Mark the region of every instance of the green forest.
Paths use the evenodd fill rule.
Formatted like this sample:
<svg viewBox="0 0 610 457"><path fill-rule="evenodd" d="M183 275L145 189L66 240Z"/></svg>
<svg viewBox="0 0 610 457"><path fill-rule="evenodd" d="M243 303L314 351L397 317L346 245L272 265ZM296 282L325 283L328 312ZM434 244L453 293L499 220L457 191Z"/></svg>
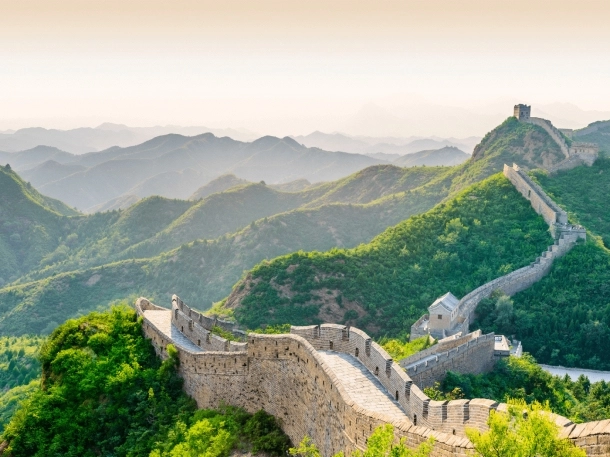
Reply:
<svg viewBox="0 0 610 457"><path fill-rule="evenodd" d="M490 373L477 375L449 372L442 383L424 390L432 399L487 398L506 403L510 399L520 399L530 404L536 402L548 404L552 411L579 423L606 419L610 417L610 383L602 381L592 383L582 374L575 382L568 377L553 376L541 368L533 357L526 353L521 357L511 357L498 361Z"/></svg>
<svg viewBox="0 0 610 457"><path fill-rule="evenodd" d="M507 314L499 312L496 301L497 297L481 302L477 310L480 319L472 326L483 330L513 335L522 341L525 349L533 354L539 361L553 365L576 366L600 370L610 370L610 355L606 349L610 334L610 251L606 248L610 234L610 214L607 210L607 196L610 190L610 160L602 155L592 167L578 167L551 177L542 172L534 172L534 176L554 200L560 203L568 212L571 223L581 223L588 229L588 241L575 247L565 256L556 261L550 274L534 285L511 298L513 303Z"/></svg>
<svg viewBox="0 0 610 457"><path fill-rule="evenodd" d="M140 322L132 309L122 306L103 313L92 313L76 320L70 320L58 327L42 345L39 356L42 369L41 380L30 392L1 435L8 445L5 451L16 457L45 457L55 455L81 457L105 455L123 456L170 457L204 455L211 457L226 457L233 448L270 455L284 455L290 444L274 418L262 411L252 415L229 405L218 410L196 410L195 402L182 391L182 380L177 374L177 350L169 345L170 358L163 362L158 359L149 341L143 337Z"/></svg>
<svg viewBox="0 0 610 457"><path fill-rule="evenodd" d="M194 414L188 399L180 397L179 381L168 374L175 369L161 364L136 341L137 323L126 309L102 315L112 304L144 295L164 306L174 292L196 309L230 312L244 328L283 331L288 324L335 322L361 327L379 339L393 356L402 357L425 347L428 342L405 343L411 325L437 297L449 291L459 297L490 280L532 262L553 241L543 221L498 171L512 161L533 169L562 160L561 152L541 128L510 118L483 138L470 161L455 167L416 167L407 169L389 165L374 166L334 182L310 185L292 193L261 183L243 183L201 199L185 201L150 196L125 210L85 215L39 193L8 167L0 167L0 287L0 387L0 425L5 426L22 399L28 397L26 408L52 409L62 402L75 414L75 399L64 396L69 381L92 405L88 416L61 423L52 431L77 447L56 452L76 455L93 441L87 424L98 422L100 432L121 428L120 443L98 445L131 448L142 427L143 394L126 387L111 392L79 383L52 362L70 348L70 360L90 369L87 382L95 383L120 373L97 365L97 358L145 367L146 376L137 378L137 383L152 387L156 402L171 398L177 409L162 406L150 436L137 438L139 455L178 455L187 437L213 430L235 436L235 446L254 446L255 436L244 437L217 425L236 421L241 431L249 419L243 412L227 410ZM580 167L551 176L537 169L531 175L569 214L570 220L588 228L588 239L556 262L550 274L532 287L510 298L495 296L481 303L474 327L516 337L539 362L610 370L610 356L605 349L610 333L610 217L605 200L610 190L610 160L603 154L593 167ZM498 390L482 396L546 401L578 421L607 416L606 386L577 387L566 380L538 380L540 373L530 370L526 377L543 388L520 392L515 385L502 388L499 375L493 380ZM24 455L42 455L58 443L47 443L50 424L22 422L28 414L19 413L5 432L37 426L46 451L13 439ZM116 348L88 346L88 327L114 338L120 328L125 328L134 341L122 341ZM114 425L95 414L116 414L100 400L106 396L113 402L127 401L133 410L119 412ZM461 380L437 395L451 395L479 382ZM36 420L51 420L52 415L35 414ZM40 334L52 336L44 345ZM603 137L604 125L595 134ZM70 327L76 321L84 329Z"/></svg>
<svg viewBox="0 0 610 457"><path fill-rule="evenodd" d="M340 314L338 321L350 323L375 335L395 336L405 332L437 297L449 291L460 297L479 285L530 263L553 242L545 224L503 175L497 175L472 186L453 198L422 215L414 216L379 235L372 242L353 249L336 249L326 252L298 252L258 265L236 289L225 305L233 309L238 321L251 329L261 325L289 322L295 324L320 323L325 313ZM235 304L231 302L233 296L239 297Z"/></svg>

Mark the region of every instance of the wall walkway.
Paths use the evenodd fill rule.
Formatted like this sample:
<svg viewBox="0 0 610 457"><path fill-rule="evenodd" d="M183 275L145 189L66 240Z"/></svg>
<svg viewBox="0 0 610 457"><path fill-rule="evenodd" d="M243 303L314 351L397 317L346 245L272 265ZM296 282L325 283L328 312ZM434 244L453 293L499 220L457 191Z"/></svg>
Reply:
<svg viewBox="0 0 610 457"><path fill-rule="evenodd" d="M413 447L433 436L436 440L432 455L436 457L467 456L473 446L464 436L465 426L484 430L491 410L506 408L501 404L485 399L446 401L431 401L409 376L386 352L361 330L333 324L292 328L290 334L280 335L248 334L246 343L228 342L219 337L219 342L205 344L199 340L202 330L196 328L195 322L189 325L187 307L175 296L170 310L163 309L140 297L136 303L136 310L143 320L143 330L161 357L167 357L167 344L175 344L179 354L179 372L184 379L184 390L195 399L199 407L217 407L223 402L242 407L251 412L264 409L279 419L283 429L295 444L308 434L325 457L344 449L347 455L365 448L368 437L378 425L393 423L397 438L405 437L409 446ZM585 427L575 426L569 420L557 416L556 421L564 433L588 451L607 456L604 446L610 444L610 425L603 423L590 423ZM186 343L176 333L182 334L192 345ZM215 350L216 344L225 350Z"/></svg>

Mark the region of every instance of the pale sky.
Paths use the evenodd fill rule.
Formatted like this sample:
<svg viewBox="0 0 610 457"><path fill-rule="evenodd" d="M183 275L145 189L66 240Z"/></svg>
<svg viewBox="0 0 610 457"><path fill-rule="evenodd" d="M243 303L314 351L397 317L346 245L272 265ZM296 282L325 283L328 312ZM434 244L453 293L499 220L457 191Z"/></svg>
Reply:
<svg viewBox="0 0 610 457"><path fill-rule="evenodd" d="M315 130L373 134L430 135L481 135L510 113L512 104L523 101L553 111L552 104L571 103L582 109L610 112L610 26L610 1L462 0L305 0L191 0L0 0L0 130L35 126L68 128L114 122L138 126L170 124L244 128L264 134L305 134ZM482 115L466 123L458 106ZM583 115L566 123L580 123L596 120L595 114Z"/></svg>

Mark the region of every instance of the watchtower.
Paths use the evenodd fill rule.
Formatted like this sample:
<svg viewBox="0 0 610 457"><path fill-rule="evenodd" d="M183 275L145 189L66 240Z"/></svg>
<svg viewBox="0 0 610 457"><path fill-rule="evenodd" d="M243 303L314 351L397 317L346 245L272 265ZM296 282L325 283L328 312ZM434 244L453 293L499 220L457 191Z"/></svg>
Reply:
<svg viewBox="0 0 610 457"><path fill-rule="evenodd" d="M514 106L514 117L515 117L519 120L527 120L530 118L531 112L531 106L523 104L518 104Z"/></svg>

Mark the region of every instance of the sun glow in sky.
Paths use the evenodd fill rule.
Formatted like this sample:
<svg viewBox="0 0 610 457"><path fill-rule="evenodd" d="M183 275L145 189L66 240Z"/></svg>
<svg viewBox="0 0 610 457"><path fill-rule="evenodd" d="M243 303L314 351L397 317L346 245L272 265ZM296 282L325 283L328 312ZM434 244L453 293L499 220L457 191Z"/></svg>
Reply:
<svg viewBox="0 0 610 457"><path fill-rule="evenodd" d="M271 134L302 134L316 129L358 132L369 125L380 134L399 134L480 135L510 113L510 105L515 102L538 104L573 103L586 110L610 111L609 1L517 0L509 2L497 0L324 0L212 0L102 0L0 0L0 130L36 125L63 128L97 124L107 121L134 125L173 124L245 128ZM435 107L450 113L457 107L468 107L490 117L457 128L432 122ZM414 122L412 111L420 111L429 121ZM501 115L499 105L507 107Z"/></svg>

